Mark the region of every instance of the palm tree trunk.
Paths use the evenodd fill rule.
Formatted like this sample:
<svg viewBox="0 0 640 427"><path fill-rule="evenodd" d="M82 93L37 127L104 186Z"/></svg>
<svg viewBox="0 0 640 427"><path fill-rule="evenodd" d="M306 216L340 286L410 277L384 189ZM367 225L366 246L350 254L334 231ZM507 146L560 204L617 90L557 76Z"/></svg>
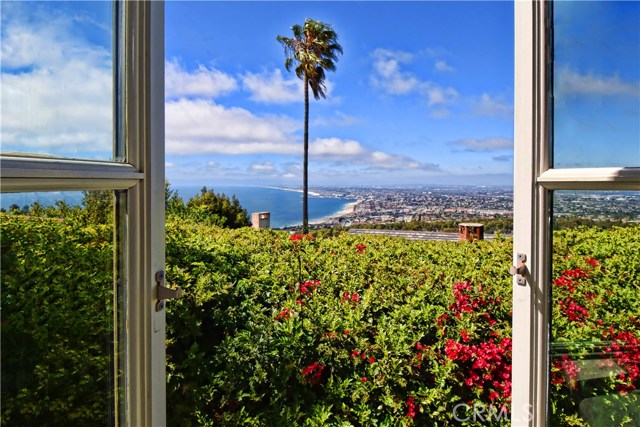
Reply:
<svg viewBox="0 0 640 427"><path fill-rule="evenodd" d="M309 130L308 131L309 123L309 78L305 72L304 79L304 109L305 107L304 116L304 149L303 172L303 234L308 234L309 229L308 222L308 170Z"/></svg>

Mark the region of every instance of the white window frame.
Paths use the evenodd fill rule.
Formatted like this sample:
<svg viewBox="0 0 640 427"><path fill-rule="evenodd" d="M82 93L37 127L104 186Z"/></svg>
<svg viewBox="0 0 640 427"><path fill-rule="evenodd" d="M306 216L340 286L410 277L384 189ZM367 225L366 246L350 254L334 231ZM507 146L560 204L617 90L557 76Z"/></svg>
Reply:
<svg viewBox="0 0 640 427"><path fill-rule="evenodd" d="M550 3L543 0L519 0L514 5L515 22L514 131L514 216L513 261L516 266L518 252L526 254L528 272L525 285L518 285L515 277L513 281L513 346L512 411L511 425L515 427L530 426L543 427L547 425L548 413L548 390L549 302L548 297L551 280L550 195L551 190L640 190L640 168L610 168L552 169L550 163L550 127L548 111L548 70L550 54L547 29Z"/></svg>
<svg viewBox="0 0 640 427"><path fill-rule="evenodd" d="M115 111L117 119L113 131L124 139L127 154L125 163L63 159L30 155L0 155L0 191L4 193L16 192L80 190L125 190L127 202L125 221L126 227L125 247L120 249L125 255L127 291L125 308L126 325L117 325L124 334L124 402L115 409L125 411L116 417L116 423L131 426L162 426L166 425L165 322L165 311L156 311L156 292L155 273L164 269L164 54L164 3L160 1L124 1L119 4L120 9L114 29L118 34L118 48L114 59L119 77L114 94L117 104Z"/></svg>

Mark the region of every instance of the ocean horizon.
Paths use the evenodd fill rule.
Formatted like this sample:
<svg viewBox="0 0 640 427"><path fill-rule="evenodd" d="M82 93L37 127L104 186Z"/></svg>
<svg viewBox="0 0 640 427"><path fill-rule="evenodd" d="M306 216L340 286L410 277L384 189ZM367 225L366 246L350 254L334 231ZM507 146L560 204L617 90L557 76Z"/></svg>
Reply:
<svg viewBox="0 0 640 427"><path fill-rule="evenodd" d="M235 195L249 216L254 212L270 212L271 228L279 228L302 225L302 191L298 190L271 186L267 187L223 186L207 186L207 189L211 190L218 194L223 194L230 198ZM84 193L76 191L64 192L10 193L1 194L0 199L0 208L7 209L14 204L22 207L37 202L44 206L53 206L59 199L71 206L81 205ZM309 221L313 222L336 214L343 210L348 203L356 202L355 199L328 197L322 197L310 190L309 195ZM192 197L200 193L202 185L181 185L170 188L176 191L185 203Z"/></svg>
<svg viewBox="0 0 640 427"><path fill-rule="evenodd" d="M250 217L253 212L270 212L271 228L279 228L302 225L302 190L283 188L273 186L263 187L228 186L207 186L207 189L223 194L230 198L235 195L243 208L247 210ZM329 197L320 196L309 190L309 221L314 222L341 212L349 203L354 203L356 199ZM200 193L202 186L192 186L185 185L172 187L172 189L176 190L185 203L193 196Z"/></svg>

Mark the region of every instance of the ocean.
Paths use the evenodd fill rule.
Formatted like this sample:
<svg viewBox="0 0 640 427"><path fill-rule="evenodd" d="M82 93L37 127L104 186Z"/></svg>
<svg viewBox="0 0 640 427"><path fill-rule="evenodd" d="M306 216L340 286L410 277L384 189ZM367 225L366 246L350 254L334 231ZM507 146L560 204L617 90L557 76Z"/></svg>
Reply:
<svg viewBox="0 0 640 427"><path fill-rule="evenodd" d="M217 193L223 193L230 198L235 195L249 215L253 212L270 212L271 224L272 229L298 225L302 223L302 195L300 191L269 187L211 186L206 187ZM70 205L77 205L81 203L83 196L81 192L40 192L36 193L29 193L1 194L0 199L0 207L7 210L13 203L21 207L37 201L44 206L54 205L57 200L63 200ZM313 196L310 191L309 198L309 217L312 222L335 214L344 209L346 204L356 201L352 199ZM171 189L176 190L185 203L192 197L200 192L201 186L176 186Z"/></svg>
<svg viewBox="0 0 640 427"><path fill-rule="evenodd" d="M235 195L243 208L245 208L250 217L252 212L270 212L271 228L278 228L302 224L302 192L293 190L270 187L254 187L222 186L212 187L206 186L216 193L222 193L230 198ZM309 218L310 222L333 215L343 210L348 203L355 202L355 199L349 199L315 196L310 190L309 197ZM178 190L178 194L185 202L190 198L199 193L202 186L175 186L174 190Z"/></svg>

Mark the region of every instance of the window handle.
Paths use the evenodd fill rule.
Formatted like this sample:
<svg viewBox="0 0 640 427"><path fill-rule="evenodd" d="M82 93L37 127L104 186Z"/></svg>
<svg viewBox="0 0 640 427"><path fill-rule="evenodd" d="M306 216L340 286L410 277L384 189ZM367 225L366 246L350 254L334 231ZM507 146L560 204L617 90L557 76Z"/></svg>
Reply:
<svg viewBox="0 0 640 427"><path fill-rule="evenodd" d="M527 276L528 272L526 264L527 259L526 254L518 253L517 256L518 263L517 266L510 266L510 274L516 277L516 281L518 285L525 286L526 282L525 276Z"/></svg>
<svg viewBox="0 0 640 427"><path fill-rule="evenodd" d="M182 288L178 287L175 289L169 288L165 286L165 273L163 270L156 272L155 276L156 286L156 296L157 300L156 305L156 312L162 311L165 307L165 300L170 299L180 298L184 292Z"/></svg>

